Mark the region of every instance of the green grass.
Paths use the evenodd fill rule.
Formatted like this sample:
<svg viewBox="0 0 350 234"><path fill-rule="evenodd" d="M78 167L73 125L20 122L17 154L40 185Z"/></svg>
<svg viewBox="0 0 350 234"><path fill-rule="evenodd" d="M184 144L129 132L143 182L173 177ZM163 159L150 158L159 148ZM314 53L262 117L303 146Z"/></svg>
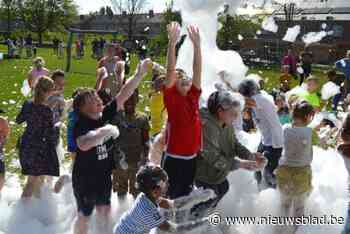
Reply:
<svg viewBox="0 0 350 234"><path fill-rule="evenodd" d="M13 172L19 172L19 164L14 162L19 158L15 148L16 142L23 130L23 126L14 125L14 120L19 111L25 99L21 94L20 89L25 78L31 66L31 59L15 59L13 60L4 60L0 61L0 86L1 90L0 95L0 108L7 112L4 114L10 122L12 131L5 149L5 159L8 171ZM95 83L96 61L90 57L91 52L87 51L84 59L79 60L73 59L72 68L70 73L66 74L67 80L66 78L65 96L70 97L76 87L93 87ZM278 88L279 75L280 75L279 71L276 66L269 69L256 67L250 69L249 73L254 73L258 74L266 80L266 89L270 91L274 88ZM60 69L65 69L66 63L66 59L59 59L53 55L53 51L50 49L38 49L37 56L42 56L46 61L46 67L51 70ZM142 111L148 102L148 91L150 87L150 82L143 82L140 88L140 92L142 96L139 107ZM135 56L132 56L131 71L131 75L136 67L137 60ZM162 64L164 64L165 57L156 59L156 61ZM316 71L316 73L320 78L324 78L324 74L320 71ZM0 52L6 53L6 47L0 45ZM16 104L9 104L10 100L16 102ZM146 81L150 79L150 77L146 77ZM295 85L298 83L294 80Z"/></svg>

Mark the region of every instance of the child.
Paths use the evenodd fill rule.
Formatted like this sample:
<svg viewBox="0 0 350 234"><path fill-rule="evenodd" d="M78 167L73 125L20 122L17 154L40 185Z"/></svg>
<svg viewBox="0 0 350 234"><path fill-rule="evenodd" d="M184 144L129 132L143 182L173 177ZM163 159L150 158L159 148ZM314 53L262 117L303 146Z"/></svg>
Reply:
<svg viewBox="0 0 350 234"><path fill-rule="evenodd" d="M33 196L33 192L36 196L40 196L40 186L43 176L59 176L59 165L56 147L58 143L59 133L59 129L54 126L53 112L50 107L46 104L48 99L54 91L54 83L49 77L40 77L34 89L34 100L25 102L20 113L19 114L16 119L16 123L19 124L26 122L26 128L21 138L19 146L19 156L22 169L22 174L28 176L27 183L23 190L22 198L27 199Z"/></svg>
<svg viewBox="0 0 350 234"><path fill-rule="evenodd" d="M128 80L117 96L113 97L113 101L108 104L104 107L102 101L98 96L96 91L91 89L87 89L80 92L74 97L74 109L77 114L77 121L73 130L73 137L77 147L76 156L73 168L72 176L73 188L78 210L78 217L74 226L74 234L85 234L88 232L89 218L96 206L99 233L111 232L109 223L111 198L112 183L111 176L114 165L113 156L114 147L113 138L118 137L119 133L118 129L114 126L106 124L113 120L118 112L124 107L124 104L134 92L141 80L146 74L151 61L148 59L141 62L138 66L134 77Z"/></svg>
<svg viewBox="0 0 350 234"><path fill-rule="evenodd" d="M252 112L250 108L244 108L243 113L243 130L248 133L249 133L255 130L255 125L253 119Z"/></svg>
<svg viewBox="0 0 350 234"><path fill-rule="evenodd" d="M45 68L45 62L43 58L39 57L38 57L33 60L33 67L29 72L27 76L30 88L34 88L39 78L43 76L48 76L49 74L49 70Z"/></svg>
<svg viewBox="0 0 350 234"><path fill-rule="evenodd" d="M282 148L283 144L282 133L282 127L279 120L277 113L276 107L273 102L273 98L271 101L268 95L262 94L257 83L253 79L248 79L240 82L238 89L241 94L246 100L246 107L251 108L255 124L262 134L261 151L268 160L268 163L263 171L264 185L272 188L276 187L275 177L273 171L278 167L278 161L281 156ZM256 176L259 186L261 185L262 180L261 173L257 171Z"/></svg>
<svg viewBox="0 0 350 234"><path fill-rule="evenodd" d="M309 103L314 107L316 112L319 112L321 109L321 103L320 94L317 92L319 87L319 80L317 77L313 76L309 76L306 80L306 92L299 94L299 96Z"/></svg>
<svg viewBox="0 0 350 234"><path fill-rule="evenodd" d="M341 93L337 94L333 97L332 104L332 109L335 113L337 110L338 105L342 98L342 97L346 96L345 90L343 86L342 88L342 82L343 84L344 80L341 76L338 76L336 70L333 69L327 72L327 74L328 80L334 83L340 87L341 87Z"/></svg>
<svg viewBox="0 0 350 234"><path fill-rule="evenodd" d="M4 149L3 149L6 142L6 140L10 132L10 128L8 123L6 119L2 117L0 117L0 199L1 197L1 193L5 180L5 170L4 153Z"/></svg>
<svg viewBox="0 0 350 234"><path fill-rule="evenodd" d="M107 52L106 56L101 59L98 64L96 88L97 91L104 90L113 97L117 95L124 82L125 70L125 62L119 60L122 59L114 55L116 54L115 50L115 44L107 44L106 47Z"/></svg>
<svg viewBox="0 0 350 234"><path fill-rule="evenodd" d="M277 114L278 114L281 125L287 124L291 122L291 119L288 106L286 104L286 97L282 94L277 94L275 98L275 104L277 107Z"/></svg>
<svg viewBox="0 0 350 234"><path fill-rule="evenodd" d="M120 146L120 150L125 154L128 166L127 171L119 167L113 172L113 188L114 192L118 192L118 196L121 197L125 196L128 192L136 198L138 193L135 187L136 174L140 165L144 165L146 163L149 150L149 132L150 128L148 120L148 117L141 113L136 112L136 107L139 100L138 93L137 89L132 96L125 102L124 108L124 112L115 119L111 124L118 126L120 132L120 136L117 141L116 144Z"/></svg>
<svg viewBox="0 0 350 234"><path fill-rule="evenodd" d="M164 123L166 119L166 113L164 103L164 99L163 95L162 90L161 90L166 76L160 75L159 76L155 76L152 82L152 91L150 94L150 101L151 123L151 136L155 136L160 133L161 129L164 127Z"/></svg>
<svg viewBox="0 0 350 234"><path fill-rule="evenodd" d="M341 143L338 147L338 152L342 155L344 160L345 166L349 175L350 175L350 114L348 114L345 119L342 126L340 133ZM349 205L348 209L346 221L342 234L346 234L350 233L350 207Z"/></svg>
<svg viewBox="0 0 350 234"><path fill-rule="evenodd" d="M155 166L145 166L140 169L136 176L136 186L141 193L140 193L131 209L123 215L116 226L114 234L127 234L131 233L136 234L144 234L149 233L154 228L158 228L163 231L170 232L187 232L194 228L202 225L208 221L204 219L191 223L176 225L166 220L166 218L161 215L159 211L159 207L166 209L174 208L177 202L164 199L162 196L166 195L168 184L168 177L165 171L159 167Z"/></svg>
<svg viewBox="0 0 350 234"><path fill-rule="evenodd" d="M68 114L67 135L67 151L68 151L70 155L70 159L72 160L71 165L70 171L71 171L74 164L75 158L76 156L77 146L73 138L73 130L78 118L77 113L76 111L72 110L70 110ZM62 175L56 183L54 189L54 193L59 193L63 187L70 179L71 178L67 175ZM73 100L78 94L84 90L85 89L79 88L74 91L72 98ZM71 108L72 107L68 108L71 109Z"/></svg>
<svg viewBox="0 0 350 234"><path fill-rule="evenodd" d="M95 88L98 92L103 91L107 93L109 95L113 97L117 95L125 81L124 79L125 73L125 62L121 61L115 63L114 66L112 62L110 62L105 66L98 68L97 73L97 79Z"/></svg>
<svg viewBox="0 0 350 234"><path fill-rule="evenodd" d="M54 115L54 120L55 124L61 121L62 119L66 104L64 98L65 75L64 71L59 70L55 70L51 76L51 78L54 82L55 87L55 91L52 96L49 97L48 102L47 104L50 106L53 111Z"/></svg>
<svg viewBox="0 0 350 234"><path fill-rule="evenodd" d="M282 68L282 73L280 77L280 91L286 93L284 92L288 92L290 90L291 82L293 78L289 71L290 69L289 65L283 65Z"/></svg>
<svg viewBox="0 0 350 234"><path fill-rule="evenodd" d="M165 155L163 167L169 176L169 197L172 199L190 194L192 190L194 181L196 164L196 159L201 147L201 123L199 113L199 101L201 93L201 82L202 62L201 47L199 29L193 26L188 27L188 32L194 48L193 71L193 79L189 78L182 70L176 69L176 45L180 38L180 33L181 29L179 23L173 22L168 26L169 42L167 62L167 72L164 90L164 102L168 115L167 128L167 149Z"/></svg>
<svg viewBox="0 0 350 234"><path fill-rule="evenodd" d="M281 194L282 213L282 217L301 217L304 213L305 202L312 189L311 180L312 182L312 176L311 165L313 158L313 150L312 150L314 135L313 130L306 126L311 123L315 113L312 105L304 101L303 101L295 105L292 116L293 120L291 125L286 125L283 130L284 146L283 154L280 160L278 169L276 170L277 186ZM293 233L297 232L297 226L293 226ZM285 233L289 233L285 229Z"/></svg>

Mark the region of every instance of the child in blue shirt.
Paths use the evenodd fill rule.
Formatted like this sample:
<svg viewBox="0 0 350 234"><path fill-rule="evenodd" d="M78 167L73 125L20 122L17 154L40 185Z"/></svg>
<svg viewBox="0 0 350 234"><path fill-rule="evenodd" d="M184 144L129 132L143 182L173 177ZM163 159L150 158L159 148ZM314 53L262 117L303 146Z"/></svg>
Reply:
<svg viewBox="0 0 350 234"><path fill-rule="evenodd" d="M194 222L181 224L175 224L168 221L166 217L162 216L159 211L159 208L170 209L175 208L179 208L179 203L175 200L168 200L162 197L167 192L168 184L168 177L165 171L157 166L149 165L141 167L136 176L136 188L141 192L136 199L131 209L125 213L123 215L116 226L114 234L148 234L154 228L158 228L163 231L172 232L190 231L192 229L201 226L208 221L204 218Z"/></svg>

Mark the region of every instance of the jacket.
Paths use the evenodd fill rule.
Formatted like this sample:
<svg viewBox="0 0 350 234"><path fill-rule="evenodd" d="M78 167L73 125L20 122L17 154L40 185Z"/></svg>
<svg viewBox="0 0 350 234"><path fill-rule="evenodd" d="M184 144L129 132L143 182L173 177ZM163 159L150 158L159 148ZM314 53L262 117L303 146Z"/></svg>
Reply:
<svg viewBox="0 0 350 234"><path fill-rule="evenodd" d="M222 126L215 117L210 114L207 109L202 109L200 112L201 117L203 134L202 138L203 142L203 147L201 152L197 158L196 180L205 183L215 185L223 183L230 172L239 168L239 162L236 157L237 156L243 159L253 160L254 158L250 151L238 142L234 133L234 129L232 125L226 126Z"/></svg>

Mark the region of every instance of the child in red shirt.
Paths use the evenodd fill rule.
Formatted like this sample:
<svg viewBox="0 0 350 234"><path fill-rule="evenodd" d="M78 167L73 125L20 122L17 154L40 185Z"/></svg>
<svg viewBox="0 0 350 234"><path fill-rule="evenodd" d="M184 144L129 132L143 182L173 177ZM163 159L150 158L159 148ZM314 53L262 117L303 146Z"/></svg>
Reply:
<svg viewBox="0 0 350 234"><path fill-rule="evenodd" d="M193 79L189 78L184 71L176 68L176 55L175 48L180 36L180 25L174 21L168 27L169 42L167 60L167 72L164 91L164 102L168 115L168 119L166 131L167 145L163 166L169 177L169 185L168 196L172 199L187 195L192 191L193 184L196 166L196 156L201 147L201 123L199 113L199 100L201 93L201 75L202 61L199 30L194 26L188 26L188 33L194 48L193 75Z"/></svg>

